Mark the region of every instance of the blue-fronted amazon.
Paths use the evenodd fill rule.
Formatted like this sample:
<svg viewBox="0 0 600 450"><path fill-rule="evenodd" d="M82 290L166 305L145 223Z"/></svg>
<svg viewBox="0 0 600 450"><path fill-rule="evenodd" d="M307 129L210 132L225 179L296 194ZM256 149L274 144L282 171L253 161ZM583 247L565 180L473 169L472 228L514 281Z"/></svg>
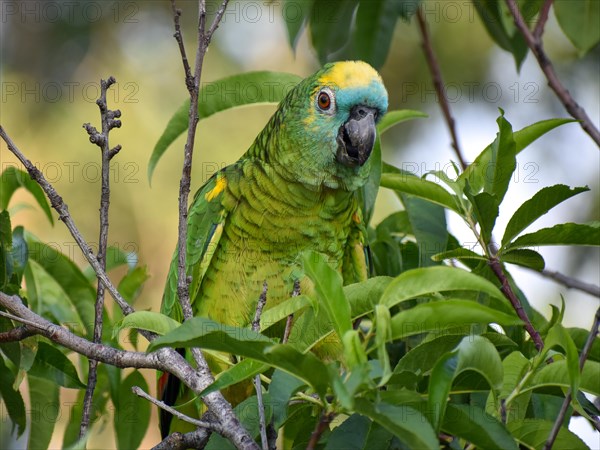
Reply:
<svg viewBox="0 0 600 450"><path fill-rule="evenodd" d="M205 316L217 322L246 327L252 320L265 280L268 286L267 309L289 298L296 280L302 293L309 293L313 287L303 274L300 255L309 249L325 254L331 264L339 270L346 285L366 279L368 273L364 225L356 192L365 184L370 172L370 157L376 138L376 123L385 114L388 104L387 92L378 73L368 64L358 61L330 63L302 81L289 92L246 153L235 163L217 172L196 194L189 210L187 246L187 274L191 278L190 297L195 315ZM177 296L177 253L173 258L163 298L162 312L181 321L182 315ZM190 399L174 378L165 374L159 385L164 400L171 404L180 404ZM173 430L172 417L165 412L161 417L161 432L166 435Z"/></svg>

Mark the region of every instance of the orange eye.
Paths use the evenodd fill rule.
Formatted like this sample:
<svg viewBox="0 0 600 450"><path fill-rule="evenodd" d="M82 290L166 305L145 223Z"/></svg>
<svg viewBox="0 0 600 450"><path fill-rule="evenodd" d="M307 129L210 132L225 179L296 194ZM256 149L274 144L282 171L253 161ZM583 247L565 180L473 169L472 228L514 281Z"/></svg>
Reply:
<svg viewBox="0 0 600 450"><path fill-rule="evenodd" d="M319 93L317 100L319 108L323 110L328 110L331 106L331 100L330 95L323 91Z"/></svg>

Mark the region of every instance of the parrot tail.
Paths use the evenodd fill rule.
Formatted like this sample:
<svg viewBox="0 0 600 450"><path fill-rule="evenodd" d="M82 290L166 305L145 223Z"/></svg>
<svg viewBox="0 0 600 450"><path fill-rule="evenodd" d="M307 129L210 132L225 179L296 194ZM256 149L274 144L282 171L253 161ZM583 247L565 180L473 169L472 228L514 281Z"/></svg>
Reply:
<svg viewBox="0 0 600 450"><path fill-rule="evenodd" d="M174 406L180 393L181 381L176 377L166 372L158 379L158 396L164 403L170 406ZM173 415L163 409L159 409L159 420L161 436L164 440L170 433L170 429ZM175 349L181 356L185 357L185 349Z"/></svg>

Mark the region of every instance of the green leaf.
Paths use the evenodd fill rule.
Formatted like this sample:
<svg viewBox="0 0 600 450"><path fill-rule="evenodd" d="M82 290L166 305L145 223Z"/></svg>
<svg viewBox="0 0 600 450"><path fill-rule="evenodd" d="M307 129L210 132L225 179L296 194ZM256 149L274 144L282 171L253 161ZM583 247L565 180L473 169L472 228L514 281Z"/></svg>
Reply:
<svg viewBox="0 0 600 450"><path fill-rule="evenodd" d="M411 195L400 194L401 198L406 210L414 236L415 236L419 254L419 267L424 267L435 265L432 256L442 250L446 249L449 237L446 224L445 210L441 206Z"/></svg>
<svg viewBox="0 0 600 450"><path fill-rule="evenodd" d="M555 15L560 26L564 33L579 51L581 56L595 47L600 40L600 27L597 26L600 21L600 4L595 0L571 0L569 1L558 1L553 4Z"/></svg>
<svg viewBox="0 0 600 450"><path fill-rule="evenodd" d="M334 59L339 59L335 55L345 46L349 43L354 13L358 4L358 0L330 0L326 1L315 1L310 18L310 28L312 45L315 49L320 62L323 64Z"/></svg>
<svg viewBox="0 0 600 450"><path fill-rule="evenodd" d="M351 370L355 370L367 364L367 356L360 339L358 330L351 329L346 331L341 340L343 345L344 353L344 360Z"/></svg>
<svg viewBox="0 0 600 450"><path fill-rule="evenodd" d="M138 370L134 370L121 383L118 390L118 396L113 399L115 410L113 421L118 448L123 449L129 449L138 448L145 434L149 424L150 418L150 403L146 400L135 395L131 390L133 386L137 386L146 392L150 391L144 378Z"/></svg>
<svg viewBox="0 0 600 450"><path fill-rule="evenodd" d="M466 248L461 247L459 248L439 253L432 256L432 259L436 261L441 261L449 259L471 259L483 261L487 261L487 258Z"/></svg>
<svg viewBox="0 0 600 450"><path fill-rule="evenodd" d="M427 449L436 450L439 448L437 436L429 422L419 411L409 406L402 405L398 406L382 402L374 404L363 398L356 398L355 403L356 411L378 423L391 432L408 448L417 449Z"/></svg>
<svg viewBox="0 0 600 450"><path fill-rule="evenodd" d="M48 448L50 443L55 426L61 410L61 403L59 403L59 386L51 380L30 375L28 379L29 393L31 414L30 415L31 421L28 445L28 449L43 449Z"/></svg>
<svg viewBox="0 0 600 450"><path fill-rule="evenodd" d="M337 334L341 339L352 327L350 312L350 307L344 295L342 287L342 279L340 273L331 268L322 254L311 251L303 254L302 258L304 270L309 278L314 282L315 292L319 299L319 304L322 304L327 312Z"/></svg>
<svg viewBox="0 0 600 450"><path fill-rule="evenodd" d="M473 210L473 213L480 226L481 232L481 236L485 244L489 245L491 241L493 229L499 213L499 205L497 197L486 192L482 192L476 195L471 195L469 191L465 189L465 193L471 202Z"/></svg>
<svg viewBox="0 0 600 450"><path fill-rule="evenodd" d="M41 208L52 225L54 224L50 206L42 189L27 173L12 166L10 166L0 174L0 210L6 210L12 196L17 189L21 187L30 192Z"/></svg>
<svg viewBox="0 0 600 450"><path fill-rule="evenodd" d="M507 424L507 428L512 435L516 438L518 442L527 448L532 449L539 449L543 448L553 426L553 422L536 419L526 419L518 421L512 421ZM584 450L588 448L576 435L567 429L561 427L557 437L552 448L555 450Z"/></svg>
<svg viewBox="0 0 600 450"><path fill-rule="evenodd" d="M565 388L571 387L568 363L564 360L560 360L544 366L536 373L530 383L526 386L525 390L531 390L546 386L557 386ZM600 385L598 381L600 378L600 363L587 360L581 373L579 389L597 396L600 395Z"/></svg>
<svg viewBox="0 0 600 450"><path fill-rule="evenodd" d="M403 193L410 194L437 204L461 214L459 203L455 197L438 184L417 177L407 172L403 173L383 173L381 176L381 186L387 188Z"/></svg>
<svg viewBox="0 0 600 450"><path fill-rule="evenodd" d="M235 75L212 82L202 84L199 94L198 112L200 121L218 112L244 105L254 104L279 103L291 88L300 82L301 78L296 75L278 72L259 71ZM189 113L189 100L186 100L169 121L166 128L156 144L148 164L148 178L151 182L153 173L160 158L177 137L187 130Z"/></svg>
<svg viewBox="0 0 600 450"><path fill-rule="evenodd" d="M541 271L545 268L545 262L542 256L538 252L528 249L517 249L501 254L500 257L501 261L505 263L509 263L534 269L534 270Z"/></svg>
<svg viewBox="0 0 600 450"><path fill-rule="evenodd" d="M465 405L448 403L443 422L441 426L442 430L451 435L454 435L462 438L479 448L494 450L518 450L518 446L514 439L502 423L492 416L486 413L483 409L473 405Z"/></svg>
<svg viewBox="0 0 600 450"><path fill-rule="evenodd" d="M512 22L510 15L504 2L493 0L474 0L473 3L481 19L482 24L484 25L490 36L501 48L513 54L518 71L527 54L528 48L526 43L522 35Z"/></svg>
<svg viewBox="0 0 600 450"><path fill-rule="evenodd" d="M589 191L589 187L577 187L572 189L568 186L559 184L552 186L546 187L537 192L531 199L523 203L514 214L507 225L502 241L502 245L505 246L520 233L540 217L547 213L551 209L566 200L582 192Z"/></svg>
<svg viewBox="0 0 600 450"><path fill-rule="evenodd" d="M12 263L12 268L13 272L16 276L16 282L20 285L29 256L29 250L24 235L24 228L21 226L16 226L12 233L12 247L11 251Z"/></svg>
<svg viewBox="0 0 600 450"><path fill-rule="evenodd" d="M80 381L78 374L72 362L59 350L51 345L40 341L35 361L28 373L39 378L50 379L59 385L68 388L79 389L83 389L87 386Z"/></svg>
<svg viewBox="0 0 600 450"><path fill-rule="evenodd" d="M119 282L118 289L124 298L129 304L133 304L141 292L144 284L149 278L148 270L146 266L139 266L127 273Z"/></svg>
<svg viewBox="0 0 600 450"><path fill-rule="evenodd" d="M61 288L56 294L66 299L75 310L90 337L93 331L94 318L95 290L76 264L54 247L43 243L29 233L25 233L25 237L29 250L29 259L36 262L43 271L43 275L34 269L31 274L34 278L46 275L46 279L50 279ZM47 296L39 297L36 312L43 313L48 305L44 303L51 300ZM29 280L27 283L29 295ZM40 289L46 287L39 285ZM71 320L60 320L66 322Z"/></svg>
<svg viewBox="0 0 600 450"><path fill-rule="evenodd" d="M557 127L576 120L570 119L549 119L537 122L513 133L513 138L515 142L515 151L517 155L525 148L540 137ZM490 144L479 154L473 163L469 165L459 177L459 181L468 180L474 193L479 192L483 187L487 174L492 167L492 144Z"/></svg>
<svg viewBox="0 0 600 450"><path fill-rule="evenodd" d="M567 330L571 336L579 352L582 351L588 338L589 334L589 330L584 329L580 328L567 328ZM592 344L591 348L589 352L588 360L600 362L600 339L595 339Z"/></svg>
<svg viewBox="0 0 600 450"><path fill-rule="evenodd" d="M462 340L465 334L442 334L444 335L422 343L412 349L401 358L394 370L394 373L400 373L404 371L412 372L421 375L427 375L441 356L446 353L452 351Z"/></svg>
<svg viewBox="0 0 600 450"><path fill-rule="evenodd" d="M12 431L13 433L16 426L17 430L17 436L21 436L25 430L26 426L26 415L25 406L21 395L19 391L13 389L14 377L11 371L6 366L2 357L0 357L0 398L3 402L9 417L13 425Z"/></svg>
<svg viewBox="0 0 600 450"><path fill-rule="evenodd" d="M358 196L359 202L363 216L363 221L365 225L369 224L371 220L380 184L382 166L380 137L377 137L370 158L371 167L368 179L361 189L358 190Z"/></svg>
<svg viewBox="0 0 600 450"><path fill-rule="evenodd" d="M600 222L593 222L588 224L583 224L569 223L559 224L549 228L544 228L532 233L521 235L506 247L511 250L517 248L532 247L552 245L573 245L596 246L600 245Z"/></svg>
<svg viewBox="0 0 600 450"><path fill-rule="evenodd" d="M579 361L579 355L574 342L568 332L560 323L556 323L548 332L544 342L545 346L543 350L544 355L552 348L557 346L563 349L566 357L569 379L572 392L577 392L578 390L580 380Z"/></svg>
<svg viewBox="0 0 600 450"><path fill-rule="evenodd" d="M147 351L154 351L163 347L198 347L230 353L253 359L286 371L300 378L313 387L320 395L324 395L328 382L327 371L324 364L311 353L303 354L288 344L276 344L270 339L248 328L241 328L220 324L203 317L196 317L185 322L181 326L164 336L158 338L150 344Z"/></svg>
<svg viewBox="0 0 600 450"><path fill-rule="evenodd" d="M358 59L363 60L367 62L378 70L384 63L388 54L394 30L400 9L402 5L402 0L381 0L377 1L369 0L360 0L356 16L356 27L353 34L353 39L355 55Z"/></svg>
<svg viewBox="0 0 600 450"><path fill-rule="evenodd" d="M388 130L394 126L400 123L410 120L418 118L425 118L430 117L425 113L420 111L414 110L402 109L404 110L395 110L389 111L382 117L380 121L377 125L377 131L380 136Z"/></svg>
<svg viewBox="0 0 600 450"><path fill-rule="evenodd" d="M146 330L160 335L164 335L178 327L180 323L170 317L160 313L151 311L137 311L126 316L114 325L112 336L114 340L122 330L132 328Z"/></svg>
<svg viewBox="0 0 600 450"><path fill-rule="evenodd" d="M449 393L454 379L464 371L474 371L485 377L495 397L502 387L503 373L502 361L496 349L492 343L482 336L465 336L455 350L445 355L437 362L432 371L429 382L429 396L428 400L429 410L433 415L434 428L439 430L444 418Z"/></svg>
<svg viewBox="0 0 600 450"><path fill-rule="evenodd" d="M203 397L208 394L215 391L220 390L233 385L250 378L267 370L269 366L253 359L244 359L226 370L218 374L215 381L200 393L199 396Z"/></svg>
<svg viewBox="0 0 600 450"><path fill-rule="evenodd" d="M492 283L484 278L462 269L446 266L439 266L409 270L403 273L397 277L388 285L379 302L390 307L406 300L439 292L470 290L485 293L505 303L507 302L500 290Z"/></svg>
<svg viewBox="0 0 600 450"><path fill-rule="evenodd" d="M507 314L472 301L462 300L445 300L441 301L419 304L409 310L405 310L392 317L392 339L401 339L406 337L431 331L440 332L462 326L467 329L473 324L483 324L496 323L502 326L520 325L521 321L516 316Z"/></svg>
<svg viewBox="0 0 600 450"><path fill-rule="evenodd" d="M375 327L376 331L375 338L375 344L377 348L377 354L383 370L382 376L379 385L385 385L392 373L389 355L386 348L386 343L391 341L391 315L389 309L384 305L378 304L375 308Z"/></svg>
<svg viewBox="0 0 600 450"><path fill-rule="evenodd" d="M358 414L353 414L333 430L326 443L325 450L337 450L341 449L350 450L363 450L371 427L373 422L366 417Z"/></svg>
<svg viewBox="0 0 600 450"><path fill-rule="evenodd" d="M275 428L278 429L286 421L287 417L288 403L293 394L305 385L305 383L293 375L281 370L277 369L273 372L268 392L273 405L273 416Z"/></svg>
<svg viewBox="0 0 600 450"><path fill-rule="evenodd" d="M298 40L304 25L311 12L315 0L286 0L283 5L283 9L282 13L287 27L289 44L295 52Z"/></svg>
<svg viewBox="0 0 600 450"><path fill-rule="evenodd" d="M501 115L497 120L499 131L495 140L491 145L490 171L487 172L484 184L484 191L495 197L497 204L501 204L509 185L511 178L516 167L516 146L511 125L504 117L503 110Z"/></svg>
<svg viewBox="0 0 600 450"><path fill-rule="evenodd" d="M298 295L300 296L292 297L263 312L260 322L260 330L261 332L269 328L289 316L310 305L309 297L304 295Z"/></svg>

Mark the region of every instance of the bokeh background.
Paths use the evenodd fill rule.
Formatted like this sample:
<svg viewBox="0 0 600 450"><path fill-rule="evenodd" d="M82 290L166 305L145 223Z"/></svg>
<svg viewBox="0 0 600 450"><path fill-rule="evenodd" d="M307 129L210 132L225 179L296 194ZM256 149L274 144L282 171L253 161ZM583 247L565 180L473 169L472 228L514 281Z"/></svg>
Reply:
<svg viewBox="0 0 600 450"><path fill-rule="evenodd" d="M21 150L60 192L84 235L91 243L97 242L100 181L99 149L89 143L83 122L99 126L98 108L99 80L113 74L119 83L109 90L109 107L122 110L123 127L111 133L111 144L124 146L112 163L109 244L136 253L151 275L135 307L158 311L167 268L176 242L178 185L181 168L184 138L178 139L159 163L150 186L146 173L149 156L167 121L187 97L180 57L173 35L170 1L128 1L18 2L1 0L0 5L0 122ZM498 108L503 108L515 130L541 119L569 116L549 89L531 54L518 74L512 56L493 44L469 1L428 1L424 3L464 153L469 162L495 137ZM416 23L398 21L389 54L381 73L390 95L390 109L417 109L429 113L429 118L402 124L387 134L383 142L384 160L421 175L430 170L448 170L454 156L422 52ZM500 231L516 208L542 187L558 183L590 187L591 191L566 202L536 223L537 228L560 222L598 220L600 209L600 153L590 138L575 124L567 124L541 138L519 156L517 169L498 221ZM232 1L205 59L202 82L250 70L288 71L305 77L321 66L304 31L294 52L289 46L282 11L282 1ZM276 107L255 106L223 112L199 123L191 189L196 190L215 170L236 160L246 150ZM600 120L600 51L597 47L581 59L551 15L545 36L546 49L567 87L597 125ZM590 327L598 299L565 288L524 269L513 268L512 272L533 306L549 317L551 303L559 305L563 294L567 303L565 325ZM85 264L66 228L58 222L51 228L45 217L27 193L20 191L11 204L13 226L19 224L81 264ZM595 284L600 284L600 252L593 248L540 248L549 268ZM182 24L189 55L194 55L196 1L177 1L183 11ZM115 448L109 416L95 426L87 448ZM63 429L75 394L62 390L63 407L51 446L61 447ZM381 191L375 212L375 224L400 206L393 194ZM600 448L600 438L582 421L570 425L593 448ZM447 216L453 233L466 243L475 241L457 217ZM143 445L147 447L159 441L155 410ZM17 164L2 141L0 145L0 170ZM0 431L10 425L5 415L0 415ZM148 383L154 387L154 373L146 372ZM216 3L209 2L209 12L216 10ZM117 271L111 274L114 280L123 275ZM24 440L10 445L23 448Z"/></svg>

